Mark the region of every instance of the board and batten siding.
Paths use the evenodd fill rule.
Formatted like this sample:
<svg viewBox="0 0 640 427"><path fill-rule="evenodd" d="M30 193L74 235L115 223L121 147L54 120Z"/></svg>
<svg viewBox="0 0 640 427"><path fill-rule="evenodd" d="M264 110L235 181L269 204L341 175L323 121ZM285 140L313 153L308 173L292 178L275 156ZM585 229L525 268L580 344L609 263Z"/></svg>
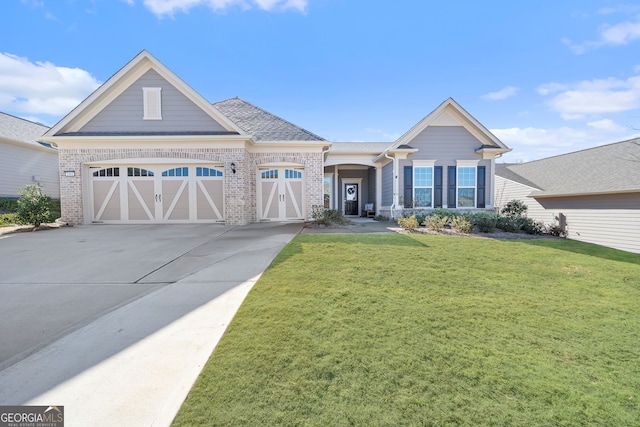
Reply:
<svg viewBox="0 0 640 427"><path fill-rule="evenodd" d="M490 174L492 170L491 165L492 159L482 159L482 156L474 152L483 144L462 126L429 126L415 137L408 145L419 150L417 152L400 161L399 174L400 183L404 182L404 167L413 165L414 160L435 160L435 166L443 166L443 181L445 188L448 178L448 166L456 166L457 160L478 160L477 166L486 166L486 185L485 190L486 208L492 208L493 198L493 180ZM443 207L446 207L448 203L446 187L443 191Z"/></svg>
<svg viewBox="0 0 640 427"><path fill-rule="evenodd" d="M182 131L215 132L222 132L227 130L207 114L154 70L149 70L101 111L82 128L81 132L178 132ZM161 112L162 120L144 120L143 91L145 87L161 87Z"/></svg>
<svg viewBox="0 0 640 427"><path fill-rule="evenodd" d="M0 197L18 197L18 188L23 188L28 185L35 184L34 176L40 179L39 184L46 195L56 200L60 198L58 155L55 150L35 149L7 143L0 143Z"/></svg>
<svg viewBox="0 0 640 427"><path fill-rule="evenodd" d="M544 222L546 224L550 224L554 222L554 213L548 211L533 198L527 196L533 192L539 190L535 188L504 178L496 175L495 180L495 190L494 197L496 210L500 211L509 201L518 200L522 202L528 207L527 216L535 220Z"/></svg>
<svg viewBox="0 0 640 427"><path fill-rule="evenodd" d="M640 193L627 193L623 194L617 194L548 198L537 199L548 212L552 212L557 216L560 212L566 216L568 238L640 254Z"/></svg>
<svg viewBox="0 0 640 427"><path fill-rule="evenodd" d="M381 194L382 192L381 202L382 206L390 208L393 203L393 162L390 162L382 167L382 177Z"/></svg>

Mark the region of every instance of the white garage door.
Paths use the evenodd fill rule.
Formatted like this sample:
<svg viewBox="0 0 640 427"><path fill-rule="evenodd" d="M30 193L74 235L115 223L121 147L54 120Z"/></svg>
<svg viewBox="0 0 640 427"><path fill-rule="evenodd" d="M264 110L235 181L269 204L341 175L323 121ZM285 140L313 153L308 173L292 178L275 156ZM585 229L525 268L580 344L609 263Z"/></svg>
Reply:
<svg viewBox="0 0 640 427"><path fill-rule="evenodd" d="M282 167L283 168L272 167L260 169L258 175L258 197L260 220L274 220L278 221L287 220L295 220L304 219L303 198L303 176L304 170L300 168Z"/></svg>
<svg viewBox="0 0 640 427"><path fill-rule="evenodd" d="M94 222L115 223L167 223L212 222L224 221L224 191L223 168L209 165L130 165L110 166L91 166L91 200L92 218Z"/></svg>

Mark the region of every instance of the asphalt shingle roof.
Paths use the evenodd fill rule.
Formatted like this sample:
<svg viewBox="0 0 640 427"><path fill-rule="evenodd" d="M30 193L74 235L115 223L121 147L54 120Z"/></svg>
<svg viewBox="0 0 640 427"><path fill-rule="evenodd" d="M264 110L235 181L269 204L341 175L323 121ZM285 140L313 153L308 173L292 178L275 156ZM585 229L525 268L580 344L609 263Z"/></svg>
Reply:
<svg viewBox="0 0 640 427"><path fill-rule="evenodd" d="M49 128L46 126L23 119L4 113L0 112L0 138L26 143L27 145L32 144L35 146L43 146L38 142L42 136Z"/></svg>
<svg viewBox="0 0 640 427"><path fill-rule="evenodd" d="M519 182L519 178L526 180L542 191L533 191L531 196L549 196L615 193L640 191L640 138L638 138L584 150L521 164L512 164L496 168L496 175Z"/></svg>
<svg viewBox="0 0 640 427"><path fill-rule="evenodd" d="M258 141L325 141L325 139L318 136L283 119L236 97L211 104L244 131Z"/></svg>

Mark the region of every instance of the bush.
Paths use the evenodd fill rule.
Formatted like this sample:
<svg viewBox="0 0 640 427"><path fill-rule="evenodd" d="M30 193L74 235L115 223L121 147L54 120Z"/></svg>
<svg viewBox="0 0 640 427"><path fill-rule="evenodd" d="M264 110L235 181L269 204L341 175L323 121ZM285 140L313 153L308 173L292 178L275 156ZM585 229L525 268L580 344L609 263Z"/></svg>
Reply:
<svg viewBox="0 0 640 427"><path fill-rule="evenodd" d="M410 217L402 217L397 220L399 226L406 230L412 231L418 228L419 224L417 220L415 215L411 215Z"/></svg>
<svg viewBox="0 0 640 427"><path fill-rule="evenodd" d="M0 212L9 213L15 213L17 209L17 200L11 199L0 198Z"/></svg>
<svg viewBox="0 0 640 427"><path fill-rule="evenodd" d="M416 214L416 220L418 223L420 225L424 223L425 219L428 216L425 214Z"/></svg>
<svg viewBox="0 0 640 427"><path fill-rule="evenodd" d="M546 233L557 237L566 237L567 233L568 232L557 224L553 223L546 227Z"/></svg>
<svg viewBox="0 0 640 427"><path fill-rule="evenodd" d="M450 209L442 208L432 210L429 214L429 216L445 217L450 218L455 217L460 215L458 212L449 210Z"/></svg>
<svg viewBox="0 0 640 427"><path fill-rule="evenodd" d="M526 217L516 216L499 216L495 227L507 232L514 233L520 231L524 223L527 219Z"/></svg>
<svg viewBox="0 0 640 427"><path fill-rule="evenodd" d="M525 220L521 228L523 230L528 234L532 234L536 235L540 234L544 234L546 230L544 223L541 221L536 221L530 218L525 217L524 220Z"/></svg>
<svg viewBox="0 0 640 427"><path fill-rule="evenodd" d="M3 214L0 214L0 226L5 226L12 225L18 223L18 219L15 213L7 213Z"/></svg>
<svg viewBox="0 0 640 427"><path fill-rule="evenodd" d="M519 217L526 216L527 211L529 207L521 201L516 199L515 199L508 202L502 209L500 213L509 217Z"/></svg>
<svg viewBox="0 0 640 427"><path fill-rule="evenodd" d="M470 218L466 216L461 215L451 218L450 223L451 227L459 232L468 234L472 231L474 226L474 222Z"/></svg>
<svg viewBox="0 0 640 427"><path fill-rule="evenodd" d="M17 190L20 196L17 202L17 210L16 212L19 222L25 224L30 224L36 227L51 220L51 213L49 207L51 203L50 198L43 193L39 185L34 184L32 185L27 185L24 189L20 188Z"/></svg>
<svg viewBox="0 0 640 427"><path fill-rule="evenodd" d="M497 223L498 217L497 215L492 213L486 212L481 212L473 215L473 219L474 223L478 226L479 230L486 233L491 232L495 227Z"/></svg>
<svg viewBox="0 0 640 427"><path fill-rule="evenodd" d="M322 206L318 205L314 205L312 208L312 217L317 224L321 225L344 224L348 222L344 216L342 211L333 209L326 209Z"/></svg>
<svg viewBox="0 0 640 427"><path fill-rule="evenodd" d="M450 220L449 216L428 215L423 221L423 225L430 229L435 231L440 232L447 226Z"/></svg>

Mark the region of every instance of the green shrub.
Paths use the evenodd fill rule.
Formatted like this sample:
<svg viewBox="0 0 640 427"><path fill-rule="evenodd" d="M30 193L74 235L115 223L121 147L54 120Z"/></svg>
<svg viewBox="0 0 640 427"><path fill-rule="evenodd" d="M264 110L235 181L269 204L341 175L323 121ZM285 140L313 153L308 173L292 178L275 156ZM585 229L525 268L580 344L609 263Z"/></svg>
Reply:
<svg viewBox="0 0 640 427"><path fill-rule="evenodd" d="M526 216L527 211L529 207L521 201L516 199L513 199L504 206L500 212L503 215L511 217L519 217Z"/></svg>
<svg viewBox="0 0 640 427"><path fill-rule="evenodd" d="M416 214L416 219L418 223L419 224L423 224L427 215L425 214Z"/></svg>
<svg viewBox="0 0 640 427"><path fill-rule="evenodd" d="M450 218L461 215L456 211L454 211L444 208L433 209L429 214L429 216L445 217Z"/></svg>
<svg viewBox="0 0 640 427"><path fill-rule="evenodd" d="M489 212L481 212L473 215L473 220L476 226L478 226L479 230L486 233L491 232L495 227L497 223L498 217L497 215Z"/></svg>
<svg viewBox="0 0 640 427"><path fill-rule="evenodd" d="M554 223L547 226L545 231L548 234L559 237L566 237L567 233L567 231L555 223Z"/></svg>
<svg viewBox="0 0 640 427"><path fill-rule="evenodd" d="M530 218L525 217L524 222L521 228L523 230L528 234L538 235L539 234L544 234L546 229L544 223L541 221L536 221Z"/></svg>
<svg viewBox="0 0 640 427"><path fill-rule="evenodd" d="M514 233L520 231L523 225L526 220L526 217L516 216L499 216L496 223L496 227L502 230L507 232Z"/></svg>
<svg viewBox="0 0 640 427"><path fill-rule="evenodd" d="M468 234L472 232L474 226L474 222L469 217L462 215L456 216L450 219L450 223L451 227L459 232Z"/></svg>
<svg viewBox="0 0 640 427"><path fill-rule="evenodd" d="M429 215L424 219L423 223L427 228L435 231L440 232L447 226L451 218L447 216Z"/></svg>
<svg viewBox="0 0 640 427"><path fill-rule="evenodd" d="M0 226L4 226L13 225L17 223L18 223L18 219L15 213L6 213L4 214L0 214Z"/></svg>
<svg viewBox="0 0 640 427"><path fill-rule="evenodd" d="M51 212L49 208L51 202L50 198L43 193L39 185L34 184L32 185L27 185L24 189L19 187L18 192L20 196L17 202L17 209L16 214L19 222L25 224L30 224L36 227L51 220Z"/></svg>
<svg viewBox="0 0 640 427"><path fill-rule="evenodd" d="M406 230L412 231L418 228L419 224L417 220L415 215L411 215L410 217L402 217L397 220L399 226Z"/></svg>
<svg viewBox="0 0 640 427"><path fill-rule="evenodd" d="M17 200L14 199L0 198L0 212L11 213L15 213L17 209Z"/></svg>

